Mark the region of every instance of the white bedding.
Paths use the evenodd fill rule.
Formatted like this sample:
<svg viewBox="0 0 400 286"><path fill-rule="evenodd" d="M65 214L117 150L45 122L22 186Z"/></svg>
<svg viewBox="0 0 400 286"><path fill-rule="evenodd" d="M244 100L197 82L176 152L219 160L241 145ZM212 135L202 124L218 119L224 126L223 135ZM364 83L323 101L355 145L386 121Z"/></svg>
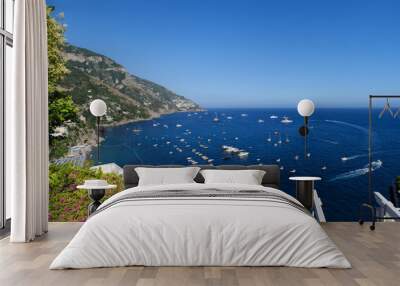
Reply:
<svg viewBox="0 0 400 286"><path fill-rule="evenodd" d="M279 266L349 268L350 264L344 256L314 219L293 206L260 199L232 198L196 198L157 198L135 201L123 201L104 209L87 221L68 245L51 264L50 269L108 267L134 265L157 266ZM255 185L203 184L187 184L138 187L129 189L115 195L102 204L100 208L131 192L174 190L202 190L211 188L233 190L261 190L280 195L295 201L292 197L278 190Z"/></svg>

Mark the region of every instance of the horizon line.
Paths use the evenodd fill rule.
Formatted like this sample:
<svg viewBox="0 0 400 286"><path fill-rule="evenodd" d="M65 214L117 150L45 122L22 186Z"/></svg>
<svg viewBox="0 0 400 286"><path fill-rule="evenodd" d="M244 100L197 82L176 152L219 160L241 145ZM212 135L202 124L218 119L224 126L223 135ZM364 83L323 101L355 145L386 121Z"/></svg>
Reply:
<svg viewBox="0 0 400 286"><path fill-rule="evenodd" d="M203 109L280 109L284 108L289 109L296 109L297 105L295 106L231 106L227 107L221 106L199 106ZM316 106L316 109L368 109L368 105L364 106L322 106L320 107ZM381 108L379 107L375 107L372 109Z"/></svg>

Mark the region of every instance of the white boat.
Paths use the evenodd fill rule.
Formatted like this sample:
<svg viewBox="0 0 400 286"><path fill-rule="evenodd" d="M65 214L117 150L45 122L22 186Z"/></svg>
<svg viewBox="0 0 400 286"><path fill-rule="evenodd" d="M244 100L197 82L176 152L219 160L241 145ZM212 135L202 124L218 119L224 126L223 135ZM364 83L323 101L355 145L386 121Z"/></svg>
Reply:
<svg viewBox="0 0 400 286"><path fill-rule="evenodd" d="M281 121L281 123L288 124L293 122L294 121L290 119L286 116L285 115Z"/></svg>
<svg viewBox="0 0 400 286"><path fill-rule="evenodd" d="M249 116L245 113L242 113L241 115L242 117L246 117Z"/></svg>
<svg viewBox="0 0 400 286"><path fill-rule="evenodd" d="M260 119L258 119L258 123L264 123L264 120Z"/></svg>
<svg viewBox="0 0 400 286"><path fill-rule="evenodd" d="M180 124L176 124L177 129L178 128L182 127L182 125Z"/></svg>
<svg viewBox="0 0 400 286"><path fill-rule="evenodd" d="M275 115L271 115L270 118L271 119L277 119L279 117Z"/></svg>
<svg viewBox="0 0 400 286"><path fill-rule="evenodd" d="M247 157L249 154L249 152L245 151L240 151L238 154L239 157L244 158L242 157Z"/></svg>
<svg viewBox="0 0 400 286"><path fill-rule="evenodd" d="M347 157L342 157L341 159L342 161L346 161L350 159Z"/></svg>
<svg viewBox="0 0 400 286"><path fill-rule="evenodd" d="M137 134L141 132L143 130L136 128L131 131L136 134Z"/></svg>
<svg viewBox="0 0 400 286"><path fill-rule="evenodd" d="M328 167L324 166L320 169L322 170L326 170L327 168Z"/></svg>
<svg viewBox="0 0 400 286"><path fill-rule="evenodd" d="M232 116L227 116L227 119L232 120Z"/></svg>
<svg viewBox="0 0 400 286"><path fill-rule="evenodd" d="M218 123L220 120L216 114L214 118L213 117L213 122L216 123Z"/></svg>
<svg viewBox="0 0 400 286"><path fill-rule="evenodd" d="M241 150L238 148L232 146L224 145L222 147L226 153L239 153Z"/></svg>

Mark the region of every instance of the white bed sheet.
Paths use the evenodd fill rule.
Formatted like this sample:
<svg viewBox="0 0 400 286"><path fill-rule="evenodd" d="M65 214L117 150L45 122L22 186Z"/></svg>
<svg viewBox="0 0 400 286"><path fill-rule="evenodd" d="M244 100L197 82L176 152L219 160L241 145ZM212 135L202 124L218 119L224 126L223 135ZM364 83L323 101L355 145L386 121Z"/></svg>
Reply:
<svg viewBox="0 0 400 286"><path fill-rule="evenodd" d="M350 263L327 235L315 219L291 206L257 199L207 198L187 198L183 200L171 198L121 202L106 209L92 217L86 222L68 245L51 264L50 269L108 267L135 265L156 266L277 266L351 268ZM100 208L121 196L131 192L173 190L200 190L212 188L231 190L256 189L275 193L296 201L292 197L278 190L261 186L230 184L192 184L137 187L129 189L115 195L102 204Z"/></svg>

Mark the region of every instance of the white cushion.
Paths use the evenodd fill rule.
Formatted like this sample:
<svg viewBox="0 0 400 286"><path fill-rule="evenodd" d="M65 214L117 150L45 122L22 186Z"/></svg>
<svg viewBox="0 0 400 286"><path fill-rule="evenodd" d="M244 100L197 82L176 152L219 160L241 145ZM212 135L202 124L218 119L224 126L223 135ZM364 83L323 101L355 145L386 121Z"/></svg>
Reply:
<svg viewBox="0 0 400 286"><path fill-rule="evenodd" d="M158 185L173 184L178 184L195 183L194 179L198 173L200 169L199 167L190 167L168 168L154 168L138 167L134 169L138 175L139 179L138 186Z"/></svg>
<svg viewBox="0 0 400 286"><path fill-rule="evenodd" d="M203 170L200 172L205 179L205 183L221 183L240 184L257 185L261 185L264 176L266 172L262 170Z"/></svg>

